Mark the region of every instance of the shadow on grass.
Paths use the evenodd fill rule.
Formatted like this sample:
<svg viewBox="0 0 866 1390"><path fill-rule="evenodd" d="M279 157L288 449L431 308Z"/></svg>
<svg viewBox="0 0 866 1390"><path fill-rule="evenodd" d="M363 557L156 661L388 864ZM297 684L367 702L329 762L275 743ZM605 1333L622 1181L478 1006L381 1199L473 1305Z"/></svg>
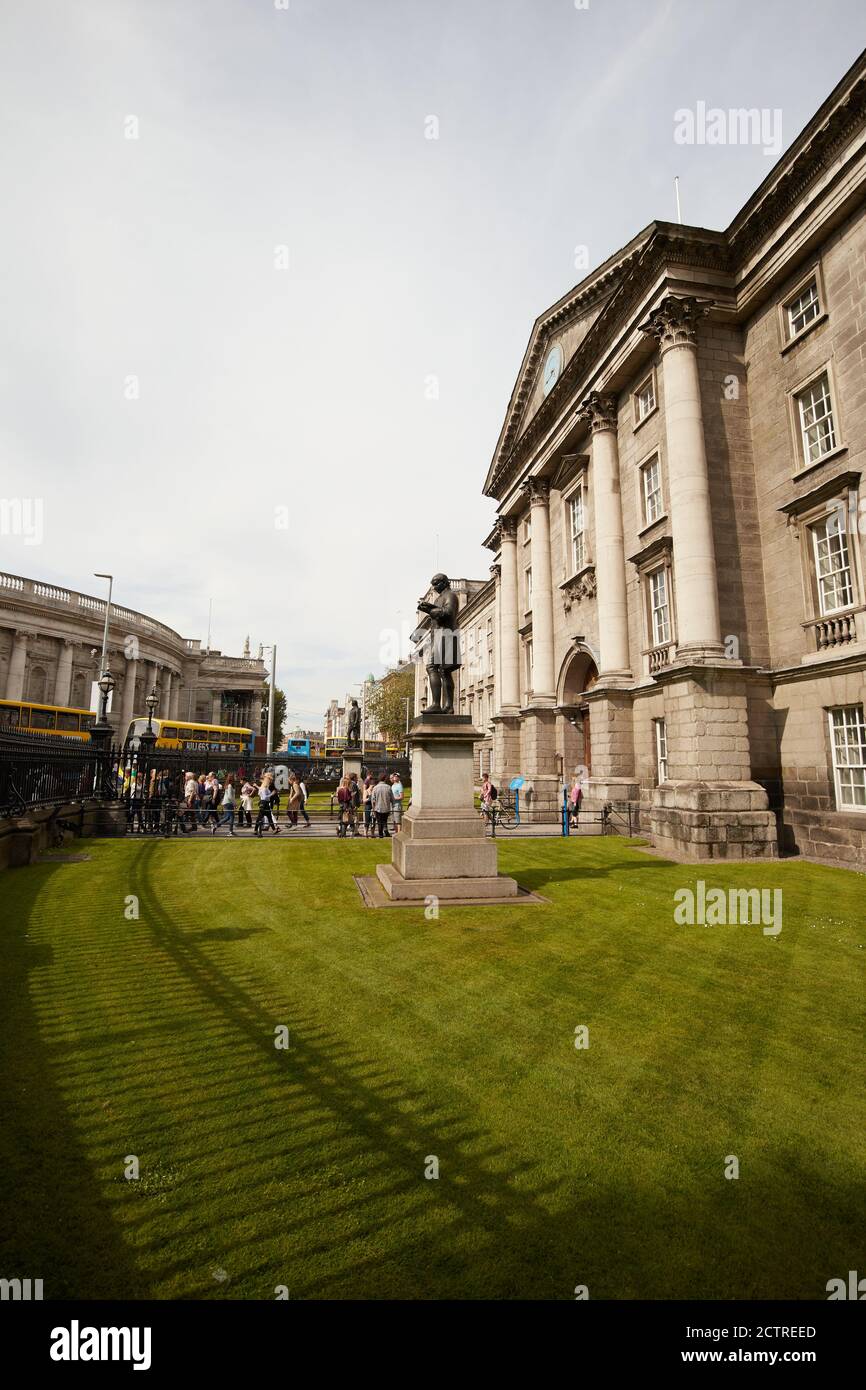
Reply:
<svg viewBox="0 0 866 1390"><path fill-rule="evenodd" d="M32 978L53 966L52 948L37 945L29 938L30 913L8 922L3 931L0 976L2 983L3 1070L0 1139L0 1277L43 1279L45 1299L82 1298L148 1298L150 1286L124 1241L86 1149L57 1082L57 1051L45 1040L43 1025L34 1005ZM35 894L56 874L65 869L42 866L4 872L30 875Z"/></svg>
<svg viewBox="0 0 866 1390"><path fill-rule="evenodd" d="M809 1155L787 1150L745 1182L726 1182L709 1167L699 1134L671 1135L674 1152L662 1158L633 1127L626 1086L603 1141L619 1176L606 1182L582 1135L580 1081L561 1105L572 1108L574 1166L550 1180L532 1163L492 1139L470 1113L406 1082L399 1062L374 1054L330 1017L311 1012L289 975L283 994L295 1007L269 1006L249 964L217 960L221 945L261 934L268 928L184 929L171 914L158 866L160 846L145 841L131 859L128 886L146 906L140 926L152 942L152 979L141 980L136 956L111 958L110 998L136 1016L100 1050L86 1039L69 1046L63 1091L55 1084L59 1060L28 1000L27 972L51 963L25 939L26 923L18 924L3 955L12 1006L4 1020L14 1045L13 1126L3 1131L5 1230L19 1213L21 1238L4 1248L5 1274L46 1278L46 1295L131 1298L178 1288L186 1297L272 1297L276 1283L288 1283L292 1298L570 1298L576 1283L589 1284L591 1297L822 1297L825 1279L846 1271L855 1194L841 1179L832 1184ZM76 1081L95 1107L105 1095L139 1117L136 1144L152 1158L141 1194L121 1185L114 1206L103 1200L93 1174L94 1153L109 1143L99 1126L86 1147L68 1113L64 1093ZM529 871L538 883L609 875L612 869ZM274 1048L274 1013L290 1027L291 1051ZM443 1163L439 1181L425 1182L422 1170L431 1152ZM769 1018L756 1029L755 1054L759 1056L773 1025ZM75 1018L81 1027L97 1026L83 999ZM144 1070L130 1076L126 1048L132 1047ZM230 1273L226 1283L215 1285L212 1265ZM159 1010L168 1002L174 1022L163 1022ZM662 868L654 861L618 867ZM744 1114L758 1098L743 1094ZM710 998L704 1027L713 1030Z"/></svg>

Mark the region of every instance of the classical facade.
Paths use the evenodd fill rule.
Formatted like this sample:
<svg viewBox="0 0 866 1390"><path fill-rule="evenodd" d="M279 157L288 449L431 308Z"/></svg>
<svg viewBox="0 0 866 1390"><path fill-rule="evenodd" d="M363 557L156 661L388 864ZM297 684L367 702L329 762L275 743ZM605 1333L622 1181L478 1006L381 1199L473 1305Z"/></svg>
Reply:
<svg viewBox="0 0 866 1390"><path fill-rule="evenodd" d="M631 802L658 847L694 857L767 857L783 847L855 864L866 862L866 585L864 579L866 420L866 58L860 58L724 233L655 221L536 320L483 489L497 504L497 525L485 543L493 552L493 766L500 782L519 772L530 780L529 814L551 815L560 802L562 782L580 768L590 803Z"/></svg>
<svg viewBox="0 0 866 1390"><path fill-rule="evenodd" d="M244 656L231 657L214 650L202 650L199 639L186 639L156 619L112 603L109 630L109 665L116 682L110 720L117 732L125 732L131 719L146 713L145 698L155 686L159 701L156 713L166 718L232 724L259 729L263 686L267 675L262 659L250 657L248 640ZM92 682L99 678L106 600L15 575L0 573L0 690L4 699L90 708Z"/></svg>

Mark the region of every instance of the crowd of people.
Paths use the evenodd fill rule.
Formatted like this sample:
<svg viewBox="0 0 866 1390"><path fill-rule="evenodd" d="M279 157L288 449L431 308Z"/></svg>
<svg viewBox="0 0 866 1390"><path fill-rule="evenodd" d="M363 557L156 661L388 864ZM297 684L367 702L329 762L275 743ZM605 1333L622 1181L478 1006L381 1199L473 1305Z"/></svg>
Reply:
<svg viewBox="0 0 866 1390"><path fill-rule="evenodd" d="M251 829L257 838L312 826L308 810L309 794L303 778L290 770L285 788L278 788L273 771L258 769L253 773L183 771L178 778L171 770L152 768L146 777L135 776L128 768L121 791L127 802L127 830L132 833L170 833L173 829L186 834L208 829L213 837L223 830L232 838L238 829ZM377 778L368 773L361 781L356 774L343 778L331 799L330 814L340 838L362 834L368 837L389 837L391 822L398 830L402 817L404 790L399 774L382 772ZM281 812L285 815L283 824L278 823Z"/></svg>
<svg viewBox="0 0 866 1390"><path fill-rule="evenodd" d="M358 827L359 819L363 827L363 836L369 838L388 838L390 834L389 823L393 817L395 831L399 830L402 819L404 789L399 774L382 771L376 779L369 773L362 781L353 773L341 780L336 793L338 813L337 833L340 838L357 837L361 834Z"/></svg>

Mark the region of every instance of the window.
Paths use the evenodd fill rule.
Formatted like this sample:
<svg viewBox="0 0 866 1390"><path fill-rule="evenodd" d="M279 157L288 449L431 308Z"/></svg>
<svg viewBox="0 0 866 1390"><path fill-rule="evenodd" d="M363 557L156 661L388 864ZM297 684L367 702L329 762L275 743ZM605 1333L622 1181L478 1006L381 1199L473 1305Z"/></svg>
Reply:
<svg viewBox="0 0 866 1390"><path fill-rule="evenodd" d="M525 665L526 687L527 691L532 691L533 673L533 663L532 640L528 639L525 644Z"/></svg>
<svg viewBox="0 0 866 1390"><path fill-rule="evenodd" d="M817 462L835 449L837 441L828 373L824 372L795 396L801 439L803 465L807 466Z"/></svg>
<svg viewBox="0 0 866 1390"><path fill-rule="evenodd" d="M55 716L53 711L48 709L39 709L33 708L31 714L31 727L38 729L53 729L55 726Z"/></svg>
<svg viewBox="0 0 866 1390"><path fill-rule="evenodd" d="M668 599L667 574L666 569L660 568L650 573L648 577L650 604L650 622L652 645L658 647L663 646L669 643L671 639L670 613Z"/></svg>
<svg viewBox="0 0 866 1390"><path fill-rule="evenodd" d="M829 710L837 805L839 809L866 810L866 724L863 706L857 705Z"/></svg>
<svg viewBox="0 0 866 1390"><path fill-rule="evenodd" d="M471 682L474 677L475 655L475 628L469 628L467 635L467 679Z"/></svg>
<svg viewBox="0 0 866 1390"><path fill-rule="evenodd" d="M531 516L528 515L525 519L523 525L524 543L531 541Z"/></svg>
<svg viewBox="0 0 866 1390"><path fill-rule="evenodd" d="M853 587L845 522L844 508L840 507L811 528L820 614L823 616L851 606L853 602Z"/></svg>
<svg viewBox="0 0 866 1390"><path fill-rule="evenodd" d="M527 612L531 611L532 603L532 570L531 566L526 566L524 573L524 582L525 606L524 611Z"/></svg>
<svg viewBox="0 0 866 1390"><path fill-rule="evenodd" d="M817 278L812 278L785 306L788 339L795 337L820 315L821 309Z"/></svg>
<svg viewBox="0 0 866 1390"><path fill-rule="evenodd" d="M656 408L655 380L653 374L635 391L634 401L635 427L644 421Z"/></svg>
<svg viewBox="0 0 866 1390"><path fill-rule="evenodd" d="M641 468L641 474L644 521L647 526L653 523L663 514L660 459L656 456Z"/></svg>
<svg viewBox="0 0 866 1390"><path fill-rule="evenodd" d="M58 731L71 732L79 732L79 714L71 712L58 711L57 716L57 727Z"/></svg>
<svg viewBox="0 0 866 1390"><path fill-rule="evenodd" d="M666 721L662 718L654 719L657 769L657 779L659 784L665 782L668 776L667 759L667 746Z"/></svg>
<svg viewBox="0 0 866 1390"><path fill-rule="evenodd" d="M483 729L485 726L485 696L483 692L480 692L478 700L478 717L479 727Z"/></svg>
<svg viewBox="0 0 866 1390"><path fill-rule="evenodd" d="M572 575L577 574L586 565L586 525L583 484L581 484L571 496L568 503L571 547Z"/></svg>
<svg viewBox="0 0 866 1390"><path fill-rule="evenodd" d="M178 740L178 727L163 725L161 731L161 737L165 739Z"/></svg>

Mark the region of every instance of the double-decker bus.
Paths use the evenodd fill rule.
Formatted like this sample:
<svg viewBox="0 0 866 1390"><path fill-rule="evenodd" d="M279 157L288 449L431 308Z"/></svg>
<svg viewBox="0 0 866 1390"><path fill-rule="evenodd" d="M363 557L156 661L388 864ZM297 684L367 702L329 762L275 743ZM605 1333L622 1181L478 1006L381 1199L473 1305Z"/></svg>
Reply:
<svg viewBox="0 0 866 1390"><path fill-rule="evenodd" d="M324 745L321 740L299 739L288 739L286 747L278 751L280 756L302 760L315 760L324 757Z"/></svg>
<svg viewBox="0 0 866 1390"><path fill-rule="evenodd" d="M156 738L155 747L165 749L185 749L198 752L252 753L254 749L254 734L250 728L223 726L186 721L169 720L155 717L152 721L152 728ZM126 742L136 747L141 734L147 729L148 719L137 717L130 722Z"/></svg>
<svg viewBox="0 0 866 1390"><path fill-rule="evenodd" d="M88 739L90 726L96 722L96 715L92 711L48 704L2 699L0 703L0 731L11 730L20 733L35 733L63 738Z"/></svg>

